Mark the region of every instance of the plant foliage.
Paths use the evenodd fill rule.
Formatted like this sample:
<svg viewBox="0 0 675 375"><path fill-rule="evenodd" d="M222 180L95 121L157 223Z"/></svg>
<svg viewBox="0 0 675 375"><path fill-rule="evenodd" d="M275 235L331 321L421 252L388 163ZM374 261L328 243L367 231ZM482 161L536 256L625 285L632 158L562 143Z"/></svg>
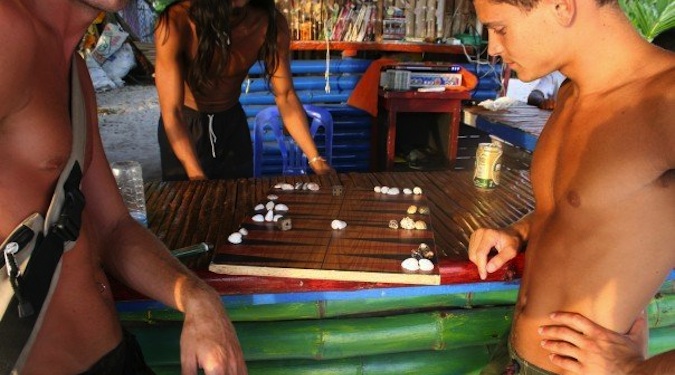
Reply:
<svg viewBox="0 0 675 375"><path fill-rule="evenodd" d="M650 42L660 33L669 29L675 27L675 1L671 0L619 0L620 5L639 32Z"/></svg>

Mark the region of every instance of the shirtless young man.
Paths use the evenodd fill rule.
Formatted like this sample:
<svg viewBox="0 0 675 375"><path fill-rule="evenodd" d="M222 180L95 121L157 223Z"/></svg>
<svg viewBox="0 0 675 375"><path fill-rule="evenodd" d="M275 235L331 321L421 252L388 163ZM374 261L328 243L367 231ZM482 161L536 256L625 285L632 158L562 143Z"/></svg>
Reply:
<svg viewBox="0 0 675 375"><path fill-rule="evenodd" d="M310 133L306 114L294 89L290 67L290 35L286 19L275 7L274 0L182 0L168 6L159 17L155 33L156 57L155 77L161 112L158 128L163 180L214 179L249 177L253 175L253 149L245 113L239 101L242 84L252 66L259 60L264 61L265 73L273 90L275 102L286 128L307 157L310 167L317 174L326 174L334 171L320 155Z"/></svg>
<svg viewBox="0 0 675 375"><path fill-rule="evenodd" d="M71 59L77 60L88 109L88 134L82 189L86 202L82 218L83 224L75 247L63 254L61 273L42 325L21 374L75 374L85 372L121 344L123 335L105 271L140 292L184 312L185 317L181 341L181 357L184 374L195 374L200 366L209 374L241 374L246 372L242 354L233 328L216 293L176 261L159 241L130 217L120 197L103 150L98 131L95 95L84 63L75 50L85 30L101 11L116 11L124 5L125 0L7 0L0 2L0 111L0 241L4 240L13 228L33 212L45 214L57 180L71 152L72 136L69 109Z"/></svg>
<svg viewBox="0 0 675 375"><path fill-rule="evenodd" d="M550 352L568 355L584 365L583 349L573 348L574 342L569 338L543 344L539 327L560 324L549 315L561 311L581 314L610 332L627 333L675 264L675 140L675 55L648 43L634 29L615 0L473 0L479 19L489 30L489 55L498 55L526 82L558 70L570 79L560 89L556 107L542 133L533 156L531 175L536 205L532 213L505 229L478 229L471 237L468 254L483 279L525 249L526 262L509 343L517 356L542 370L563 372L555 355L556 364L549 359ZM634 358L622 371L631 372L639 365ZM575 369L587 373L603 373L589 367ZM493 247L497 256L487 257ZM668 361L667 356L651 359Z"/></svg>

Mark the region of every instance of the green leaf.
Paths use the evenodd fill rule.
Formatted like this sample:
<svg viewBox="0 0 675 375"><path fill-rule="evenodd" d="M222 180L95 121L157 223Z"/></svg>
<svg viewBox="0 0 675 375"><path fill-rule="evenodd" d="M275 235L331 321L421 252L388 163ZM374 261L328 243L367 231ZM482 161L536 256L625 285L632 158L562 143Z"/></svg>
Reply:
<svg viewBox="0 0 675 375"><path fill-rule="evenodd" d="M672 0L619 0L619 4L641 35L651 42L657 35L671 28L675 27L675 2Z"/></svg>

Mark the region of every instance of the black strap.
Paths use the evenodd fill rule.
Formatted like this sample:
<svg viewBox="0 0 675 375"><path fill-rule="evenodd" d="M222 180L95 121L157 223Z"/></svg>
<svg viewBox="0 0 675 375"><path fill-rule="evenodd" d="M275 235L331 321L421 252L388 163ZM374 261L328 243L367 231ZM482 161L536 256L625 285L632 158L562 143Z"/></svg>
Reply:
<svg viewBox="0 0 675 375"><path fill-rule="evenodd" d="M0 366L0 373L9 374L13 368L27 341L37 320L42 305L47 294L53 273L63 252L63 241L54 234L50 234L37 245L32 254L29 263L33 270L32 274L36 275L39 271L41 277L28 277L27 273L22 277L21 288L23 297L29 300L34 310L34 314L24 317L20 317L18 311L20 304L15 293L5 313L0 321Z"/></svg>
<svg viewBox="0 0 675 375"><path fill-rule="evenodd" d="M79 165L76 161L64 185L65 199L59 218L46 237L39 236L24 273L17 278L18 288L0 322L0 373L10 373L30 335L49 292L53 277L64 250L64 241L75 241L79 234L81 223L81 214L85 204L84 197L79 188L82 173Z"/></svg>

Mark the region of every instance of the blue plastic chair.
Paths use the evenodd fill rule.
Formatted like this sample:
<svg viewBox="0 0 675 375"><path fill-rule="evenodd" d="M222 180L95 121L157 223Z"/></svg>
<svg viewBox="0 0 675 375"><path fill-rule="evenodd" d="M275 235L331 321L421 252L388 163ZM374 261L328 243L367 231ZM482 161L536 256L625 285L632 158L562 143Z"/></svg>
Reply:
<svg viewBox="0 0 675 375"><path fill-rule="evenodd" d="M278 144L282 159L282 175L304 175L308 173L309 168L307 158L290 135L284 133L284 127L277 106L262 109L255 117L254 144L254 176L258 177L262 175L263 149L265 132L271 130ZM323 127L324 143L324 151L323 156L330 165L332 161L332 152L333 122L331 114L325 109L314 105L302 105L310 121L310 135L317 141L315 137L320 127ZM317 148L321 145L317 143Z"/></svg>

